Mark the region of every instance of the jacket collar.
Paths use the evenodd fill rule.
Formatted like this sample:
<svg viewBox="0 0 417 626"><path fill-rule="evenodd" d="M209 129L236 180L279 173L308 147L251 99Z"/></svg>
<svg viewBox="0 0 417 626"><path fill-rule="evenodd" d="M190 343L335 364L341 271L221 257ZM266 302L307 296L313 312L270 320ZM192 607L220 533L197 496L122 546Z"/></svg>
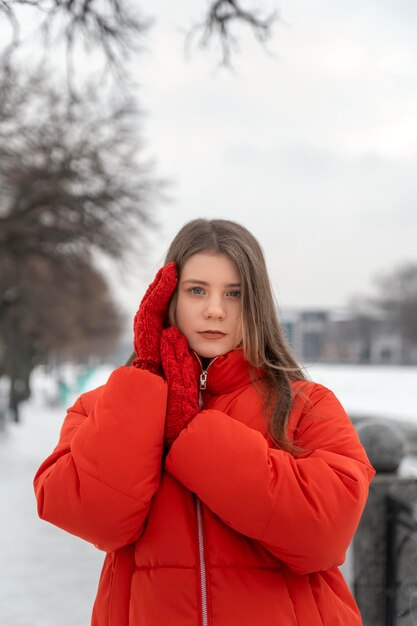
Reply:
<svg viewBox="0 0 417 626"><path fill-rule="evenodd" d="M243 348L236 348L223 355L219 355L211 360L205 371L207 372L206 383L206 392L212 395L219 395L229 393L258 379L264 377L264 372L258 368L253 368L253 373L251 378L250 364L243 358ZM199 387L200 387L200 375L203 371L202 360L195 352L192 352L195 362L195 369Z"/></svg>

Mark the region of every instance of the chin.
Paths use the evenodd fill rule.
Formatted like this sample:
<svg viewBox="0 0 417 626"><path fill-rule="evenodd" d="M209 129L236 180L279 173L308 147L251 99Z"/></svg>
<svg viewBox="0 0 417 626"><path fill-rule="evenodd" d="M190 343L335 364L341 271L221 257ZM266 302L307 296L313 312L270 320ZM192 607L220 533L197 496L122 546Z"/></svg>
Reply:
<svg viewBox="0 0 417 626"><path fill-rule="evenodd" d="M217 356L225 354L234 348L230 346L219 346L213 345L211 346L203 345L199 344L194 346L190 345L190 348L196 352L200 357L207 358L213 358Z"/></svg>
<svg viewBox="0 0 417 626"><path fill-rule="evenodd" d="M225 354L229 351L228 350L218 351L220 350L214 351L215 350L208 351L210 350L196 350L197 353L200 357L205 358L214 358L221 355Z"/></svg>

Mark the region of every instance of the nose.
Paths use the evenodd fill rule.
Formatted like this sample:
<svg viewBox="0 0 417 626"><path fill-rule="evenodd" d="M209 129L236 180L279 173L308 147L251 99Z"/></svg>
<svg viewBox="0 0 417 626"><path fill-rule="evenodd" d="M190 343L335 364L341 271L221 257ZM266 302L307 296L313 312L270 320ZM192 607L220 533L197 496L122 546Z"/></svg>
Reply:
<svg viewBox="0 0 417 626"><path fill-rule="evenodd" d="M221 297L215 296L214 295L208 299L206 303L205 315L206 319L224 319L225 315L225 309Z"/></svg>

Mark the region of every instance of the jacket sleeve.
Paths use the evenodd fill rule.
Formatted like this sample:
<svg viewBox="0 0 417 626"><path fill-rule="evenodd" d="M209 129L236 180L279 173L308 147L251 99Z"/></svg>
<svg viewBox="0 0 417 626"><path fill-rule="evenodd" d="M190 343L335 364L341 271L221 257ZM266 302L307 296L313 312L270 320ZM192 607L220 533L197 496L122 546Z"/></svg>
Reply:
<svg viewBox="0 0 417 626"><path fill-rule="evenodd" d="M107 383L101 389L82 395L69 410L62 427L59 442L52 454L42 464L33 478L39 517L71 533L96 545L100 550L113 551L138 539L142 531L152 498L158 487L160 478L167 391L166 383L160 377L134 367L120 367L111 374ZM87 412L84 405L93 404ZM91 402L92 393L96 398L95 403Z"/></svg>
<svg viewBox="0 0 417 626"><path fill-rule="evenodd" d="M327 569L344 561L346 551L359 522L367 498L369 483L375 473L348 417L333 393L320 385L316 385L311 395L309 409L300 419L297 443L305 452L296 457L285 451L270 447L262 434L222 412L208 409L200 412L175 441L166 459L166 468L178 481L197 494L204 503L227 524L239 532L258 541L269 551L294 571L303 574Z"/></svg>

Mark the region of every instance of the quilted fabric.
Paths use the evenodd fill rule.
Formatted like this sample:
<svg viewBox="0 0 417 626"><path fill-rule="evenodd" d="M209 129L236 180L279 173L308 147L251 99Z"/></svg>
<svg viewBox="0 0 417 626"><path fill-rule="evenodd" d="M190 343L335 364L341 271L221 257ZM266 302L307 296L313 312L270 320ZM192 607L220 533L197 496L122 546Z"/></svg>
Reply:
<svg viewBox="0 0 417 626"><path fill-rule="evenodd" d="M92 617L92 626L345 626L359 626L362 622L358 610L338 568L359 522L374 471L343 408L332 392L320 385L302 380L292 384L295 398L287 432L305 451L297 457L275 447L267 433L258 386L262 384L262 372L255 372L256 384L251 383L250 371L239 348L213 360L207 371L207 388L202 393L203 407L180 433L164 459L163 444L168 385L159 376L132 367L115 369L106 385L81 396L67 414L56 449L37 471L34 483L40 517L96 545L106 553ZM201 368L195 361L195 384Z"/></svg>

